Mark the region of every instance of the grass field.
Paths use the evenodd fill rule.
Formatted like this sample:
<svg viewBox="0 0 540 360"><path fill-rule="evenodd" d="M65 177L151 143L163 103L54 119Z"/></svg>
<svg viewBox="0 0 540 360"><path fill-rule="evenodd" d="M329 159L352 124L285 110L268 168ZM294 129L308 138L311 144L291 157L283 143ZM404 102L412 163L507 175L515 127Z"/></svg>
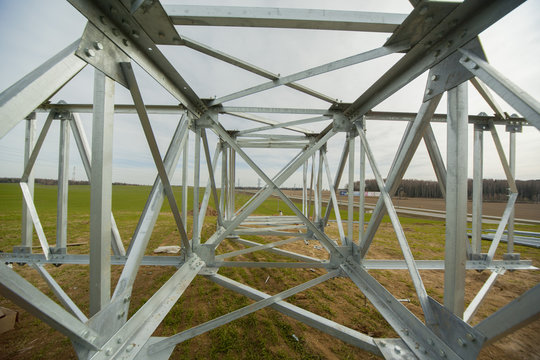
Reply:
<svg viewBox="0 0 540 360"><path fill-rule="evenodd" d="M268 308L255 313L185 342L176 347L172 359L366 359L375 357ZM395 337L392 329L351 281L345 278L336 278L289 298L288 302L375 337ZM155 332L154 336L168 336L249 304L251 300L223 288L200 276L192 283ZM76 359L69 340L1 296L0 305L20 311L16 329L0 335L0 359ZM290 269L222 268L219 273L270 294L274 294L323 274L322 269ZM402 217L402 223L415 259L442 259L444 254L444 222ZM124 243L127 247L151 188L146 186L113 186L113 211ZM473 325L539 282L540 271L507 272L499 278L473 320ZM540 356L539 338L540 324L539 320L483 350L479 358L530 359ZM0 184L0 251L9 252L20 243L21 196L18 184ZM69 194L68 243L84 243L68 249L70 253L88 253L90 195L88 186L71 186ZM51 266L45 267L83 311L88 314L88 267L71 265ZM140 270L135 284L130 311L134 313L173 273L176 268L144 266ZM380 270L369 272L398 298L411 300L404 305L421 318L421 310L407 271ZM36 185L35 202L49 243L53 247L56 228L56 186ZM153 249L161 245L179 245L179 237L172 217L165 202L145 254L150 255ZM385 219L368 254L368 258L400 259L401 255L391 224ZM421 271L429 295L442 303L443 287L443 273L438 271ZM488 272L468 271L467 276L466 301L470 301L488 276ZM326 253L313 247L319 243L311 240L307 246L303 241L287 244L281 248L323 258ZM285 215L293 215L280 200L270 198L256 211L257 215L276 215L281 209ZM28 266L14 265L14 269L47 294L54 297L38 274ZM234 260L263 261L278 261L286 258L264 252L243 255ZM540 250L515 246L523 259L531 259L536 267L540 266ZM203 241L215 231L215 217L209 210L202 234ZM243 248L236 243L224 241L218 249L221 253ZM281 237L246 237L251 240L265 242L280 240ZM121 271L121 266L112 266L112 285L116 282ZM337 226L331 225L325 230L333 238L337 238ZM238 206L248 200L248 195L239 194L236 200ZM521 230L540 231L540 226L521 226ZM177 201L181 198L180 189L174 188ZM188 236L191 232L191 220L188 220ZM498 258L505 251L502 243ZM490 242L483 242L486 251Z"/></svg>

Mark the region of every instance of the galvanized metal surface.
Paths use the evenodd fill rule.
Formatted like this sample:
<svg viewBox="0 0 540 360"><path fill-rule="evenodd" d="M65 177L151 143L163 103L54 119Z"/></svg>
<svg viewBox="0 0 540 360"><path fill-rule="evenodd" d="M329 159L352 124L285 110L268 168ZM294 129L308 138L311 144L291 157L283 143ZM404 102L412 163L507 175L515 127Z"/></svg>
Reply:
<svg viewBox="0 0 540 360"><path fill-rule="evenodd" d="M538 317L538 286L473 328L467 324L493 284L507 270L534 270L531 262L514 257L513 207L517 197L515 181L516 131L527 121L539 129L539 104L487 64L477 35L522 2L472 0L461 3L412 2L417 6L408 16L397 14L238 7L169 5L164 7L158 2L115 0L69 0L90 21L83 37L0 95L0 138L33 110L50 112L34 145L35 121L27 119L24 171L20 180L24 201L21 246L0 255L1 261L32 264L64 306L65 310L4 264L0 264L0 292L70 338L80 359L167 359L176 344L268 306L369 352L389 358L458 359L475 358L483 346ZM173 25L244 26L384 32L393 32L387 42L380 48L283 76L276 74L204 44L181 36ZM112 125L115 112L138 114L158 174L126 253L111 211ZM446 212L436 213L447 220L445 260L415 260L392 199L423 137L446 202ZM401 338L397 339L376 339L282 301L287 297L339 275L351 278ZM258 301L165 339L150 336L197 274ZM158 48L157 44L185 46L270 80L215 99L202 100ZM57 230L56 247L51 250L34 204L32 171L54 118L61 121ZM484 130L490 130L512 194L485 258L480 252L481 222L482 143ZM70 126L91 185L90 254L83 255L67 254L67 207L69 132ZM406 54L351 104L344 104L297 81L397 52ZM218 274L221 267L320 268L326 274L272 296ZM409 121L385 180L366 137L366 120ZM42 265L47 264L88 264L90 268L90 321ZM233 106L227 102L283 85L331 104L329 109L251 106ZM177 256L143 256L165 197L169 200L183 252ZM408 270L424 313L424 324L368 273L370 269ZM138 310L128 318L133 285L141 265L175 266L177 272ZM88 63L95 67L94 104L42 104ZM373 111L380 103L429 69L426 96L417 114ZM390 216L404 259L372 260L366 256L386 211ZM130 61L136 62L182 105L145 105ZM468 243L466 200L468 123L475 123L473 244ZM161 156L149 113L182 114L165 156ZM247 165L265 184L240 208L235 202L238 167ZM290 148L289 162L276 173L248 154L246 148ZM466 81L475 74L486 84L470 80L494 111L496 116L468 116ZM364 231L366 158L382 191L369 223ZM430 269L445 271L444 307L435 302L425 290L420 271ZM492 270L490 276L464 314L464 289L466 270ZM252 217L258 206L275 193L295 216ZM324 254L321 258L280 249L281 245L318 239ZM445 166L429 122L447 122L448 158ZM301 209L280 188L298 171L302 172ZM336 194L348 162L347 227L343 226ZM328 140L345 136L343 150L334 177L329 166ZM288 257L290 261L266 262L235 260L237 256L265 251ZM114 81L128 87L135 106L114 104ZM171 187L171 179L182 154L182 199L179 207ZM491 88L526 118L507 118L487 88ZM512 124L508 162L494 124ZM91 151L77 112L93 112L93 134ZM205 239L206 211L211 198L216 206L215 233ZM353 219L355 200L352 183L360 181L360 229L356 229ZM508 223L508 259L495 259L495 253ZM217 255L216 248L227 238L247 248ZM265 118L258 113L316 116L283 122ZM245 128L227 130L221 118L231 115L244 120ZM332 210L337 218L338 240L324 233ZM110 286L110 265L124 266L115 289ZM193 175L193 215L187 213L188 178ZM448 114L434 114L443 93L448 92ZM40 242L42 253L31 254L32 222ZM265 243L241 238L245 235L286 237ZM203 197L199 202L201 175L206 171L209 177ZM330 199L324 213L322 190L330 187ZM210 153L210 132L218 138L214 153ZM329 120L325 129L316 131L315 124ZM186 230L188 219L192 219L192 238ZM194 149L189 149L189 134L194 133ZM254 128L252 122L266 124ZM220 166L221 177L214 175ZM360 152L355 149L359 138Z"/></svg>

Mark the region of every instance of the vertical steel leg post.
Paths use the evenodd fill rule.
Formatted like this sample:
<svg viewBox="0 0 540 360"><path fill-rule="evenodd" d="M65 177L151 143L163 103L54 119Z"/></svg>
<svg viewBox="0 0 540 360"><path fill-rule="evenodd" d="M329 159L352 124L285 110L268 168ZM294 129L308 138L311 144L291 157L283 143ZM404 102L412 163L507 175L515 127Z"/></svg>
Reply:
<svg viewBox="0 0 540 360"><path fill-rule="evenodd" d="M360 145L359 162L359 192L360 196L359 201L359 244L361 244L363 240L365 229L365 224L364 226L365 218L365 172L366 156L364 147ZM358 123L362 129L357 131L363 131L365 136L366 128L366 123L364 118L358 121Z"/></svg>
<svg viewBox="0 0 540 360"><path fill-rule="evenodd" d="M187 225L187 215L188 209L187 211L188 195L188 165L189 157L188 159L189 141L189 131L190 130L186 131L184 147L182 156L183 160L182 165L182 193L181 214L183 223Z"/></svg>
<svg viewBox="0 0 540 360"><path fill-rule="evenodd" d="M307 210L307 175L308 161L305 161L303 165L303 172L302 193L302 212L305 216L309 217Z"/></svg>
<svg viewBox="0 0 540 360"><path fill-rule="evenodd" d="M22 222L21 243L21 247L14 247L14 252L26 252L31 253L32 251L33 225L32 218L25 200L22 200ZM24 161L25 168L27 164L34 145L36 132L36 113L32 113L26 118L25 137ZM32 199L33 199L34 189L34 174L32 170L29 174L27 181L27 185Z"/></svg>
<svg viewBox="0 0 540 360"><path fill-rule="evenodd" d="M194 175L193 198L193 217L192 240L192 246L194 247L200 244L199 229L199 193L200 171L200 158L201 136L201 128L196 126L195 130L194 161Z"/></svg>
<svg viewBox="0 0 540 360"><path fill-rule="evenodd" d="M226 206L228 190L228 178L227 173L228 165L227 156L228 152L226 143L222 142L221 147L222 149L221 154L221 158L222 162L221 169L222 176L221 177L221 182L220 205L220 210L223 215L225 220L229 220L230 216L228 210L228 206Z"/></svg>
<svg viewBox="0 0 540 360"><path fill-rule="evenodd" d="M111 231L112 165L113 122L114 112L114 81L98 70L95 70L94 85L94 106L92 136L91 196L90 219L90 314L93 315L99 312L110 300L110 275Z"/></svg>
<svg viewBox="0 0 540 360"><path fill-rule="evenodd" d="M235 212L235 197L236 165L236 155L235 150L231 147L229 147L229 175L228 180L229 178L228 184L229 186L228 201L227 203L229 211L229 217L232 218Z"/></svg>
<svg viewBox="0 0 540 360"><path fill-rule="evenodd" d="M445 257L444 294L444 305L457 316L462 318L464 310L465 268L466 262L467 222L467 129L468 122L467 89L467 82L448 91L447 147L447 178L446 201L446 234Z"/></svg>
<svg viewBox="0 0 540 360"><path fill-rule="evenodd" d="M514 180L516 177L516 132L512 129L509 134L509 165L511 174ZM514 253L514 220L515 210L516 209L512 208L508 221L507 230L508 228L507 245L507 253L510 254Z"/></svg>
<svg viewBox="0 0 540 360"><path fill-rule="evenodd" d="M354 220L354 179L355 147L355 134L352 130L349 134L349 151L348 168L349 172L348 183L348 218L347 237L349 242L352 242L354 238L353 228Z"/></svg>
<svg viewBox="0 0 540 360"><path fill-rule="evenodd" d="M57 214L56 245L54 252L57 253L67 253L67 221L68 199L69 165L70 119L62 115L60 126L59 153L58 176Z"/></svg>
<svg viewBox="0 0 540 360"><path fill-rule="evenodd" d="M483 132L486 126L481 124L475 124L474 129L473 152L473 178L472 201L472 257L477 256L481 253L482 219L483 189Z"/></svg>

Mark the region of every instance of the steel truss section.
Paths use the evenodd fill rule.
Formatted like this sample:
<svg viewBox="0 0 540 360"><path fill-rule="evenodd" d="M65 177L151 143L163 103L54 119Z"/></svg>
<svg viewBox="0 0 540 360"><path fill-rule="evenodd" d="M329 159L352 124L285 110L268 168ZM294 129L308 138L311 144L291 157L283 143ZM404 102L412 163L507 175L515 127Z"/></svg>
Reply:
<svg viewBox="0 0 540 360"><path fill-rule="evenodd" d="M410 14L214 6L161 5L159 1L68 0L89 22L81 38L0 94L0 139L21 120L26 119L24 167L20 182L23 199L21 245L0 254L0 293L68 337L80 359L167 359L178 344L261 309L269 307L372 354L391 359L474 359L483 347L538 318L540 297L539 284L473 327L469 323L496 281L503 281L506 270L538 270L513 250L514 206L518 195L515 177L516 129L530 124L539 129L540 104L495 70L487 61L477 35L516 7L523 1L487 0L441 3L426 1L410 1L416 6ZM220 26L390 32L388 41L376 49L283 76L182 35L174 25ZM422 138L425 143L439 186L446 200L446 238L444 260L416 260L392 200ZM111 210L113 127L115 114L137 115L158 174L129 243L123 239ZM375 338L284 301L289 297L337 277L346 278L359 289L399 336L394 339ZM160 44L183 46L257 75L270 81L211 99L201 99L159 49ZM151 336L198 274L256 302L167 337ZM52 247L47 239L34 200L34 166L49 130L57 121L60 125L56 246ZM297 82L399 52L405 55L350 105ZM89 254L68 254L68 183L70 127L90 184L91 194ZM508 182L509 199L487 254L481 251L484 130L490 132ZM221 268L238 268L317 269L318 275L272 295L219 274ZM367 135L367 121L374 126L380 121L407 121L407 125L387 176L383 178ZM46 264L90 265L89 313L85 315L47 270ZM329 103L329 108L238 106L229 103L282 85ZM170 208L181 253L175 256L144 256L165 198ZM375 107L426 71L430 74L418 113L374 111ZM95 68L93 104L50 103L46 102L88 63ZM174 267L175 271L147 301L129 316L134 285L142 265ZM407 270L423 314L414 314L371 274L371 270ZM369 252L385 214L389 215L401 253L397 259L369 259ZM136 63L181 104L177 105L145 104L133 67ZM474 124L472 242L467 241L467 124ZM176 114L178 121L164 157L159 151L153 115ZM244 204L237 204L239 169L246 164L263 183ZM60 302L60 306L6 264L31 264ZM365 198L366 162L372 170L381 193L365 228ZM423 284L423 270L444 271L444 304L437 303ZM492 273L466 308L464 292L467 270L488 271ZM254 149L287 149L289 156L277 173L250 152ZM467 83L469 79L495 115L468 115ZM257 208L274 195L293 213L286 216L256 215ZM446 166L431 126L432 121L447 124L447 155ZM302 177L300 204L283 189L283 185L300 172ZM511 124L510 153L507 158L495 127ZM128 89L134 104L113 104L115 83ZM345 138L338 164L331 164L329 140ZM93 113L92 147L87 140L79 113ZM490 88L524 117L508 117L489 91ZM346 212L341 213L338 194L346 168L348 185ZM290 249L301 243L318 245L319 257ZM171 182L177 166L181 168L181 200L175 195ZM507 252L501 260L495 255L506 228L509 240ZM434 114L443 94L448 93L448 114ZM226 116L242 119L242 128L229 129L224 125ZM45 123L36 138L36 112L47 112ZM123 267L115 287L111 288L111 265ZM304 117L283 122L271 118L274 113ZM32 253L32 231L36 231L40 252ZM336 237L327 228L332 214L336 220ZM205 216L212 203L216 212L215 218ZM221 251L225 243L235 244L236 250ZM201 178L207 178L206 188L201 192ZM359 195L354 192L355 179L359 184ZM208 236L207 225L216 230ZM275 255L270 262L263 254ZM323 189L329 189L326 203ZM187 203L191 190L193 203ZM190 150L190 131L194 146Z"/></svg>

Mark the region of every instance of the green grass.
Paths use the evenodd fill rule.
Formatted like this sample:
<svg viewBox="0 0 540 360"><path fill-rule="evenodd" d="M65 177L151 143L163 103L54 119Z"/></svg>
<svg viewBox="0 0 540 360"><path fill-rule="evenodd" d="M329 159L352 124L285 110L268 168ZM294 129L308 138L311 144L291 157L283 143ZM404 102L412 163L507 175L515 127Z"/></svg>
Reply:
<svg viewBox="0 0 540 360"><path fill-rule="evenodd" d="M329 357L343 359L366 359L372 356L268 308L266 308L178 345L173 354L173 359L320 359ZM347 278L336 278L287 299L293 304L372 336L391 337L396 334L371 304ZM169 336L250 304L252 300L223 288L203 277L196 277L156 331L154 336ZM75 358L71 345L65 338L19 309L23 313L16 333L7 333L0 336L0 348L5 348L10 358L17 359L53 357L58 360ZM322 274L322 270L292 269L222 268L220 274L271 294L279 292ZM113 190L112 207L124 244L128 246L150 191L150 186L114 185ZM400 218L414 256L418 259L442 259L444 255L444 221ZM0 184L0 250L7 252L20 243L22 200L19 184ZM68 220L68 243L87 243L89 238L90 186L77 185L69 187ZM84 266L63 265L59 267L46 266L50 272L84 311L88 311L88 268ZM174 272L176 268L156 267L142 267L137 276L130 311L131 316ZM50 244L54 244L56 225L56 203L57 191L55 186L35 185L35 200L39 216ZM407 271L371 271L374 277L400 298L412 298L408 308L416 314L420 309ZM179 236L166 199L148 245L147 256L156 246L179 244ZM368 254L383 258L403 258L389 219L386 215ZM271 196L255 210L255 215L277 215L281 209L286 216L295 214L282 200ZM15 265L14 269L47 294L51 292L31 268ZM533 280L538 282L538 275L531 275L525 280L515 272L504 276L507 285L522 290ZM288 259L271 253L262 252L243 256L245 261L282 261ZM516 245L523 258L532 259L535 265L540 265L540 251ZM202 235L203 242L215 232L216 216L208 216ZM442 299L441 282L433 281L425 285L429 294L437 299ZM227 252L243 248L232 242L224 241L218 252ZM250 199L251 194L239 193L235 199L237 209ZM282 239L277 237L244 236L262 243ZM88 245L68 248L70 253L88 253ZM331 237L337 238L338 232L334 224L325 229ZM540 231L540 226L515 226L519 230ZM122 267L114 266L112 273L113 286ZM181 202L181 188L173 187L177 203ZM188 192L188 212L193 206L192 191ZM0 306L17 306L0 297ZM192 219L188 216L187 229L190 234ZM33 349L26 353L16 353L25 347ZM341 218L346 219L348 211L341 209ZM487 275L474 272L473 277L483 278ZM484 240L483 247L486 251L491 243ZM501 244L498 257L504 252L505 245ZM215 207L211 197L209 207ZM38 244L36 234L33 243ZM318 243L311 241L310 246Z"/></svg>

